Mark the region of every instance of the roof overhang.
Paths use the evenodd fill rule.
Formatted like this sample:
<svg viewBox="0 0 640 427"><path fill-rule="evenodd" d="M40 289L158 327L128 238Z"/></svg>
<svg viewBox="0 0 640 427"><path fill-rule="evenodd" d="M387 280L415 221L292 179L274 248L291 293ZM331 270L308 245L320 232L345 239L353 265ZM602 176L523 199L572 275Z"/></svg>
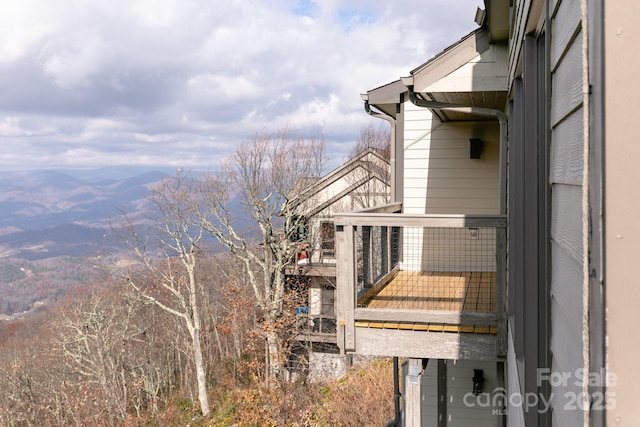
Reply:
<svg viewBox="0 0 640 427"><path fill-rule="evenodd" d="M509 26L510 0L485 0L485 2L487 28L492 42L506 41L509 37Z"/></svg>
<svg viewBox="0 0 640 427"><path fill-rule="evenodd" d="M412 85L417 96L426 100L469 107L479 107L504 111L507 101L508 79L508 48L506 42L493 42L494 38L486 26L472 32L434 57L411 71L409 78L403 78L371 90L361 96L372 107L387 115L395 118L397 113L397 105L409 99L407 85ZM464 120L491 120L490 117L454 111L431 110L441 121ZM493 13L489 8L487 19L500 8L496 6Z"/></svg>
<svg viewBox="0 0 640 427"><path fill-rule="evenodd" d="M382 172L382 169L386 169L390 167L389 161L378 149L368 148L319 179L305 180L299 184L295 196L292 196L288 202L289 206L296 210L299 214L308 217L314 216L319 212L343 197L360 187L367 181L374 178L388 186L387 179ZM348 186L341 192L335 194L328 199L318 200L313 200L317 195L338 181L346 177L358 168L365 168L368 172L363 175L358 175L353 179L348 181ZM309 201L314 201L310 204L309 205Z"/></svg>
<svg viewBox="0 0 640 427"><path fill-rule="evenodd" d="M506 43L490 43L490 33L485 29L478 29L448 48L437 56L411 71L410 77L401 79L405 86L412 85L417 96L425 100L468 107L486 108L503 111L507 101L508 79L508 51ZM432 109L433 113L442 121L463 120L492 120L490 117L458 112Z"/></svg>
<svg viewBox="0 0 640 427"><path fill-rule="evenodd" d="M377 88L371 90L366 93L361 95L362 99L378 110L390 116L395 118L397 110L397 104L402 103L402 95L408 92L407 87L399 80L397 80Z"/></svg>

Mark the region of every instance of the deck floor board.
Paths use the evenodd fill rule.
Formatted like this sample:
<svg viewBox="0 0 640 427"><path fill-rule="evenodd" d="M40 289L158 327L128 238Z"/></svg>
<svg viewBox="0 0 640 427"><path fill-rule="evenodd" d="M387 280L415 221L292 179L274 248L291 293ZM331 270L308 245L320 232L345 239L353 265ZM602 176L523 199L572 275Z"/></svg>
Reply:
<svg viewBox="0 0 640 427"><path fill-rule="evenodd" d="M399 271L377 294L369 295L358 302L359 307L420 310L452 311L490 313L495 312L496 306L496 272L419 272ZM357 322L357 326L375 328L424 330L434 332L453 332L496 333L496 327L485 325L464 325L430 324L392 322Z"/></svg>

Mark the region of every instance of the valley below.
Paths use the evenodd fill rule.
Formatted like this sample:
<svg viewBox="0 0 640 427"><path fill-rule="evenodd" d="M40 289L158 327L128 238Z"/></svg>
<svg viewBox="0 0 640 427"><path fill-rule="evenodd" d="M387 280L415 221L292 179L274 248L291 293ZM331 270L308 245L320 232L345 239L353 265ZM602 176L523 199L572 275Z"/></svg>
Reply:
<svg viewBox="0 0 640 427"><path fill-rule="evenodd" d="M42 170L11 172L0 172L0 319L9 320L53 304L76 289L103 280L114 266L127 258L127 249L118 233L118 228L125 212L129 219L141 224L150 221L151 207L148 198L152 186L171 176L168 171L146 171L130 168L104 168L91 170Z"/></svg>

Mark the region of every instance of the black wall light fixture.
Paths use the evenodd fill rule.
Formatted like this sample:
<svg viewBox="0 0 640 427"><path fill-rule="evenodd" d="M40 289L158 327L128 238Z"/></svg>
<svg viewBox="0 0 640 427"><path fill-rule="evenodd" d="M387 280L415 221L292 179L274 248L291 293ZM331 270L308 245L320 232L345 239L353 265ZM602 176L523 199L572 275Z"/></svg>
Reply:
<svg viewBox="0 0 640 427"><path fill-rule="evenodd" d="M471 138L470 141L470 159L480 159L483 147L483 142L481 139L477 138Z"/></svg>
<svg viewBox="0 0 640 427"><path fill-rule="evenodd" d="M475 395L479 395L482 393L483 387L484 378L483 375L483 370L479 369L480 370L474 369L474 375L472 379L473 381L473 394Z"/></svg>

